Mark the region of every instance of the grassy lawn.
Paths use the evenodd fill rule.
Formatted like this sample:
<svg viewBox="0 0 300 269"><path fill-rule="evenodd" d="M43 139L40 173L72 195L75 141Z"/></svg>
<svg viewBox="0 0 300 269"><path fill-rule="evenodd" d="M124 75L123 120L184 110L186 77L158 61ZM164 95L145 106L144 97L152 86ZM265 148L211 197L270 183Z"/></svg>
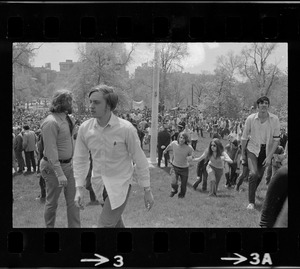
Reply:
<svg viewBox="0 0 300 269"><path fill-rule="evenodd" d="M152 192L153 192L155 203L153 207L149 212L145 209L143 195L143 189L135 183L132 187L130 196L125 210L123 216L125 226L130 228L147 227L197 227L202 228L217 227L221 228L240 227L259 227L260 213L261 207L266 193L267 187L263 178L256 194L256 209L249 212L246 208L248 204L248 183L244 182L242 186L244 192L237 192L233 189L229 189L225 188L225 177L223 176L220 182L218 192L218 197L209 197L207 193L201 192L201 183L196 191L191 186L196 177L196 161L190 168L186 197L179 200L176 194L172 199L169 195L171 189L170 184L171 179L167 169L154 166L150 168ZM26 177L22 175L13 178L13 195L14 199L13 208L13 228L41 228L45 227L43 214L44 214L44 205L34 199L40 194L39 179L35 174ZM101 206L87 206L81 213L81 223L83 228L96 227L98 218L101 211ZM65 200L62 192L60 196L55 228L63 228L67 227ZM201 138L197 146L196 156L200 156L210 141L207 134L205 133L206 138ZM89 194L86 189L85 198L85 202L89 202ZM148 158L149 156L148 144L144 149ZM222 140L224 146L228 140Z"/></svg>

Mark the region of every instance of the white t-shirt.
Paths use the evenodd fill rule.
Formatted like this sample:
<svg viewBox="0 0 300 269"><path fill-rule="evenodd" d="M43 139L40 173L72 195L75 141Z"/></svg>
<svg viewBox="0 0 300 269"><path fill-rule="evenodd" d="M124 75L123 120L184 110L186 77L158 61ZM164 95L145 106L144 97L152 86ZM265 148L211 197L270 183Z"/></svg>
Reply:
<svg viewBox="0 0 300 269"><path fill-rule="evenodd" d="M267 133L268 135L267 131L268 125L266 120L264 123L260 123L260 144L267 144Z"/></svg>

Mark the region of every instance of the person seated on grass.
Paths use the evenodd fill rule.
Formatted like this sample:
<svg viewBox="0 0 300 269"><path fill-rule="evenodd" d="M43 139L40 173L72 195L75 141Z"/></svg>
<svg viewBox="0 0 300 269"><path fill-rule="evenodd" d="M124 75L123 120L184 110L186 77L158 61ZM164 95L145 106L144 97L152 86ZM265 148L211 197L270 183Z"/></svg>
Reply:
<svg viewBox="0 0 300 269"><path fill-rule="evenodd" d="M194 158L194 161L200 161L205 158L209 161L206 170L207 170L209 185L210 183L210 191L209 196L217 196L217 191L220 180L223 174L224 166L224 161L230 163L234 162L232 160L224 150L224 148L221 142L218 138L214 138L210 143L209 146L200 157L196 158Z"/></svg>

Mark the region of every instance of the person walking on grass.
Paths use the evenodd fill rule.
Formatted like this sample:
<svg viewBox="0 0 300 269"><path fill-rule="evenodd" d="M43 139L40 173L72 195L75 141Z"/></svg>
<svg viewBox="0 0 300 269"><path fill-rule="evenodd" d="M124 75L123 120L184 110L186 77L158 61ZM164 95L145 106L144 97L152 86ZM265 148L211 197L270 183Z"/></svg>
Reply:
<svg viewBox="0 0 300 269"><path fill-rule="evenodd" d="M233 161L232 160L224 150L224 148L221 142L218 138L214 138L210 143L209 146L200 157L196 158L194 158L194 161L201 161L204 159L208 160L207 171L208 176L208 180L210 187L210 191L209 196L217 196L217 191L220 180L223 174L224 166L224 162L232 163Z"/></svg>
<svg viewBox="0 0 300 269"><path fill-rule="evenodd" d="M233 141L228 143L225 147L225 150L228 155L233 161L233 163L224 164L227 166L227 172L225 172L226 183L224 187L229 188L236 185L237 173L236 174L238 158L240 151L238 147L238 141L239 140L235 139Z"/></svg>
<svg viewBox="0 0 300 269"><path fill-rule="evenodd" d="M264 96L257 99L258 112L248 116L246 120L245 125L241 139L242 143L242 159L246 161L246 151L247 153L247 159L250 172L249 175L249 190L248 195L249 203L246 209L253 210L255 205L255 199L256 191L264 174L265 168L271 165L272 157L279 144L280 136L280 123L278 117L268 111L270 105L270 101L268 97ZM249 141L246 147L246 144L249 137Z"/></svg>
<svg viewBox="0 0 300 269"><path fill-rule="evenodd" d="M29 125L26 125L22 128L24 129L23 142L23 147L25 155L25 163L26 161L27 170L24 174L24 175L28 175L36 172L36 164L35 155L37 138L34 131L30 130Z"/></svg>
<svg viewBox="0 0 300 269"><path fill-rule="evenodd" d="M158 134L157 142L158 160L158 167L161 167L161 163L163 154L163 152L168 145L170 144L171 140L171 135L168 130L168 125L165 121L163 125L163 130L159 131ZM165 167L168 167L169 158L169 153L167 152L164 156Z"/></svg>
<svg viewBox="0 0 300 269"><path fill-rule="evenodd" d="M40 163L40 172L46 183L46 199L44 216L47 229L48 228L54 228L59 197L63 189L67 207L67 214L68 228L80 228L80 213L74 202L75 194L75 180L74 178L72 162L74 144L73 136L75 120L68 115L72 113L72 93L67 90L60 90L55 93L53 97L50 109L50 113L41 124L41 131L44 145L43 158Z"/></svg>
<svg viewBox="0 0 300 269"><path fill-rule="evenodd" d="M116 116L113 112L117 106L118 100L118 96L115 92L114 88L106 85L98 85L89 92L90 110L92 114L92 118L82 123L79 128L75 148L73 166L74 164L74 174L76 182L76 190L75 203L78 208L83 208L84 204L83 197L83 193L86 177L90 166L89 157L89 152L91 152L93 163L92 177L91 179L92 187L97 197L103 197L104 202L98 222L98 227L117 228L121 228L125 227L122 217L124 211L128 200L132 183L134 171L135 171L140 185L144 188L144 197L145 207L149 210L153 207L154 201L150 186L150 178L149 165L146 157L140 145L140 140L137 133L137 129L129 122Z"/></svg>
<svg viewBox="0 0 300 269"><path fill-rule="evenodd" d="M202 191L206 191L207 189L207 177L208 175L206 169L208 162L204 159L203 159L197 163L197 171L196 169L197 176L196 180L193 184L192 187L196 190L198 186L202 181L203 179L202 187Z"/></svg>
<svg viewBox="0 0 300 269"><path fill-rule="evenodd" d="M181 182L180 187L180 191L177 198L184 198L186 193L186 187L188 179L189 171L189 165L188 161L192 160L194 151L191 145L189 145L189 141L188 134L182 131L178 136L178 140L173 140L164 151L164 154L168 153L171 149L173 152L173 159L171 163L173 167L174 172L171 184L172 189L170 195L171 198L178 192L179 184L178 185L179 177Z"/></svg>
<svg viewBox="0 0 300 269"><path fill-rule="evenodd" d="M199 137L199 133L198 135L197 129L195 125L192 126L191 135L191 146L193 147L194 151L196 151L198 139Z"/></svg>
<svg viewBox="0 0 300 269"><path fill-rule="evenodd" d="M13 176L19 175L21 173L18 173L18 164L15 151L15 141L16 137L18 134L17 132L18 128L16 127L14 127L13 130L12 147L12 163L14 170Z"/></svg>
<svg viewBox="0 0 300 269"><path fill-rule="evenodd" d="M240 158L240 173L237 179L237 183L235 187L235 190L238 192L243 191L240 188L244 180L247 180L249 175L249 171L247 159L245 160L242 159L242 155ZM239 149L241 152L241 145L239 145Z"/></svg>

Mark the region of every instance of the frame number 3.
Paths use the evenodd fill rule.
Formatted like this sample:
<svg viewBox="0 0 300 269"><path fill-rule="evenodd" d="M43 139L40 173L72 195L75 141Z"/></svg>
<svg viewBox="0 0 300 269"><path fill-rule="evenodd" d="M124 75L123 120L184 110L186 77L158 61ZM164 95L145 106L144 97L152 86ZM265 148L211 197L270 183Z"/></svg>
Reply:
<svg viewBox="0 0 300 269"><path fill-rule="evenodd" d="M116 267L122 267L124 265L123 258L122 256L118 255L113 258L117 260L117 263L112 264Z"/></svg>

